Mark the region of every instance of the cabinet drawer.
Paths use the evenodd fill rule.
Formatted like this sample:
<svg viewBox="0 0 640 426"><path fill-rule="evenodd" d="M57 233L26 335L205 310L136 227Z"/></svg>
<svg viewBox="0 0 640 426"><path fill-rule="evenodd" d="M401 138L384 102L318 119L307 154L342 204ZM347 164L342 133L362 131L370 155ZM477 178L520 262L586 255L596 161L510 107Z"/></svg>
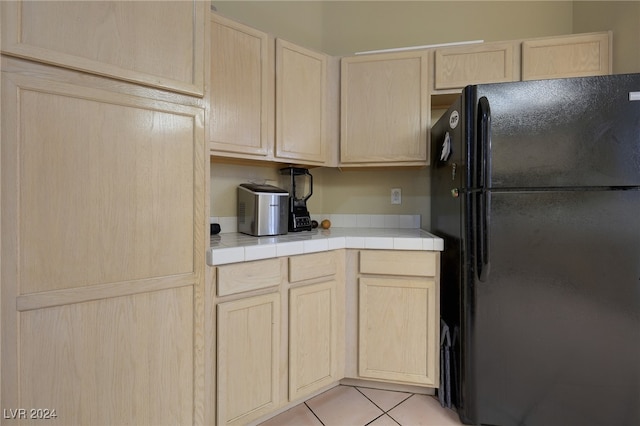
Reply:
<svg viewBox="0 0 640 426"><path fill-rule="evenodd" d="M337 271L336 260L336 253L332 251L289 257L289 282L297 282L310 279L335 275Z"/></svg>
<svg viewBox="0 0 640 426"><path fill-rule="evenodd" d="M438 257L437 252L421 251L401 251L371 250L371 251L360 251L360 273L367 274L378 274L408 276L420 276L429 277L436 276L437 272L437 263Z"/></svg>
<svg viewBox="0 0 640 426"><path fill-rule="evenodd" d="M237 293L277 286L283 281L284 276L279 258L258 261L237 263L237 264L219 266L217 276L217 292L218 296L224 296Z"/></svg>

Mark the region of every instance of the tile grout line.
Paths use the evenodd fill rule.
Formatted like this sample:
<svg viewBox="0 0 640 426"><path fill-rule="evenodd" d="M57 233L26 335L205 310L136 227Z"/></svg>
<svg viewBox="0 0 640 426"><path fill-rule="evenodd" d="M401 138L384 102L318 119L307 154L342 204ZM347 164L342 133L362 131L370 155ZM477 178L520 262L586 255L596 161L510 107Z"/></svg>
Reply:
<svg viewBox="0 0 640 426"><path fill-rule="evenodd" d="M383 416L386 415L399 425L402 426L398 421L389 414L389 412L403 403L416 394L410 393L408 396L388 410L384 410L383 408L379 406L359 389L357 386L353 386L357 391L378 408L384 413L374 419L370 422L365 425L365 426L370 424L378 419ZM403 391L398 393L404 393ZM392 392L397 392L395 391L389 391Z"/></svg>
<svg viewBox="0 0 640 426"><path fill-rule="evenodd" d="M388 414L388 413L384 412L378 416L368 423L367 423L363 426L366 426L371 425L371 424L384 416L388 416L392 421L400 426L402 426L392 417Z"/></svg>
<svg viewBox="0 0 640 426"><path fill-rule="evenodd" d="M323 426L325 426L324 422L320 419L316 413L311 409L307 403L307 401L304 401L304 404L309 410Z"/></svg>
<svg viewBox="0 0 640 426"><path fill-rule="evenodd" d="M380 407L373 401L369 398L356 386L351 386L376 407L383 412L378 416L373 419L369 422L364 425L365 426L369 425L383 416L387 414L386 413L384 409ZM394 420L395 422L395 419L391 419Z"/></svg>
<svg viewBox="0 0 640 426"><path fill-rule="evenodd" d="M400 402L394 406L387 412L384 414L386 414L396 423L401 426L402 426L390 413L389 415L389 411L391 411L405 402L411 398L416 394L412 393L407 397Z"/></svg>

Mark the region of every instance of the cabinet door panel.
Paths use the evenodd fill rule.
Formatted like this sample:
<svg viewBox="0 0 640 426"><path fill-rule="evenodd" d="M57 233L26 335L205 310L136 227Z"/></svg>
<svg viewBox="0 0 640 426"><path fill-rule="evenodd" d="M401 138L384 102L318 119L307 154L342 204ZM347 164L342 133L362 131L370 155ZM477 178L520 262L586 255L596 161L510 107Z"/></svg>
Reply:
<svg viewBox="0 0 640 426"><path fill-rule="evenodd" d="M2 111L15 118L2 127L16 136L3 140L3 164L14 161L21 166L15 170L17 218L20 290L22 294L176 275L198 273L194 259L202 249L194 244L196 226L202 215L198 208L203 185L198 177L202 176L202 110L158 101L122 95L91 88L15 75L7 76L5 98L12 105Z"/></svg>
<svg viewBox="0 0 640 426"><path fill-rule="evenodd" d="M219 425L236 425L245 424L275 409L279 404L279 390L280 308L280 295L275 293L218 304L218 389L217 396Z"/></svg>
<svg viewBox="0 0 640 426"><path fill-rule="evenodd" d="M202 96L204 92L204 22L208 7L205 2L191 1L166 2L110 1L97 2L41 1L18 1L14 2L2 2L2 50L7 53L67 67L115 77L144 84Z"/></svg>
<svg viewBox="0 0 640 426"><path fill-rule="evenodd" d="M514 73L514 43L486 43L478 45L440 49L435 51L435 78L434 85L435 89L442 89L461 88L471 84L506 82L519 80L519 76Z"/></svg>
<svg viewBox="0 0 640 426"><path fill-rule="evenodd" d="M522 71L522 80L530 80L601 75L611 74L610 46L610 33L594 33L525 41L522 45L523 66Z"/></svg>
<svg viewBox="0 0 640 426"><path fill-rule="evenodd" d="M276 40L276 157L288 159L304 160L308 163L314 163L323 164L326 160L325 113L326 103L327 59L326 55L309 50L283 40Z"/></svg>
<svg viewBox="0 0 640 426"><path fill-rule="evenodd" d="M427 121L429 117L428 86L428 57L426 52L412 52L412 53L368 55L343 58L341 66L341 125L340 160L343 165L389 165L393 164L416 165L428 165L427 150Z"/></svg>
<svg viewBox="0 0 640 426"><path fill-rule="evenodd" d="M269 48L269 39L267 34L214 14L211 19L211 76L209 96L211 110L209 120L209 138L211 150L216 151L266 156L273 142L269 133L272 129L273 97L273 50Z"/></svg>
<svg viewBox="0 0 640 426"><path fill-rule="evenodd" d="M96 301L21 312L19 322L19 407L47 408L56 410L57 419L45 420L49 424L71 425L112 424L149 424L160 425L193 424L194 376L194 358L193 287L183 287L174 289Z"/></svg>
<svg viewBox="0 0 640 426"><path fill-rule="evenodd" d="M337 328L336 281L322 283L290 289L289 355L289 399L294 400L300 398L337 380Z"/></svg>
<svg viewBox="0 0 640 426"><path fill-rule="evenodd" d="M359 375L364 378L378 379L425 385L437 387L439 379L437 375L439 359L438 352L439 343L437 339L439 326L437 283L433 280L414 280L386 277L377 278L361 277L360 281L359 294Z"/></svg>

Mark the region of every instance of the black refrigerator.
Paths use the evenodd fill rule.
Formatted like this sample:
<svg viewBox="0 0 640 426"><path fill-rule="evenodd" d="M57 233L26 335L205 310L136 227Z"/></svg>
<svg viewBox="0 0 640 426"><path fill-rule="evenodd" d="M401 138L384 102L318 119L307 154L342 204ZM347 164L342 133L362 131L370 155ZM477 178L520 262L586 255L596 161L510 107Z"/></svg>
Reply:
<svg viewBox="0 0 640 426"><path fill-rule="evenodd" d="M452 402L465 424L552 426L640 426L640 74L629 74L469 86L431 129L431 231L444 239L441 274L441 315L453 338L449 368Z"/></svg>

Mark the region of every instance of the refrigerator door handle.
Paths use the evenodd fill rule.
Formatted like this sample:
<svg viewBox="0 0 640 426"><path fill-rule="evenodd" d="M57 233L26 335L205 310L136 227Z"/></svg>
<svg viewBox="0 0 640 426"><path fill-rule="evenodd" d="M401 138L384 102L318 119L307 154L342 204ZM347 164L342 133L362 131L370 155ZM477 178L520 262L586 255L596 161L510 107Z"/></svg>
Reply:
<svg viewBox="0 0 640 426"><path fill-rule="evenodd" d="M477 136L476 141L477 145L476 150L477 165L476 170L476 186L481 189L486 189L490 187L491 151L491 111L489 101L484 96L478 100L477 119Z"/></svg>
<svg viewBox="0 0 640 426"><path fill-rule="evenodd" d="M477 137L477 158L479 162L479 167L477 167L478 177L477 175L479 189L478 196L476 230L476 248L477 269L478 279L482 282L486 281L489 273L489 245L490 213L491 195L488 190L490 183L491 121L491 112L489 102L486 97L481 97L478 102Z"/></svg>
<svg viewBox="0 0 640 426"><path fill-rule="evenodd" d="M488 191L482 191L477 194L479 199L478 206L477 233L476 237L477 251L477 272L479 281L484 282L487 280L490 268L489 243L490 237L489 233L490 225L490 215L491 193Z"/></svg>

